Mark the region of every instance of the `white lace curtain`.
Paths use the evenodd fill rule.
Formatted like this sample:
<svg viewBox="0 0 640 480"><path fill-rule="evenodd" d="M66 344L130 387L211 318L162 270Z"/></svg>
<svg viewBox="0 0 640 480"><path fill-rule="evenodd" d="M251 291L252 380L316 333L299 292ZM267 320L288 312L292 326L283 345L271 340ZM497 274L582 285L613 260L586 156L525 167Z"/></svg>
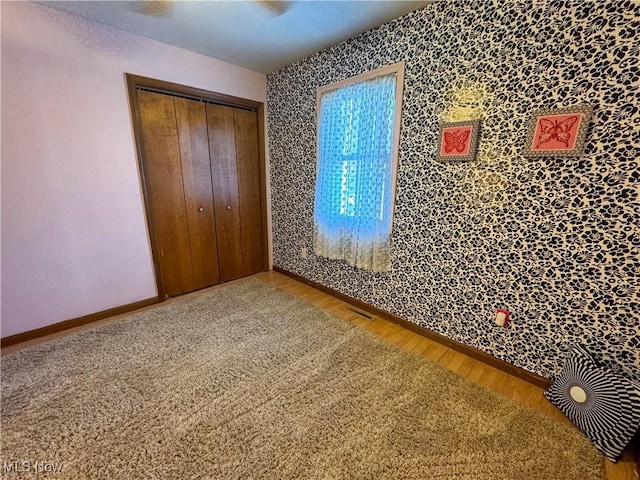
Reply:
<svg viewBox="0 0 640 480"><path fill-rule="evenodd" d="M396 81L396 72L325 92L320 96L318 127L318 158L314 212L315 226L315 254L332 259L340 259L360 268L375 271L388 271L390 267L390 238L393 210L394 181L393 176L394 128Z"/></svg>

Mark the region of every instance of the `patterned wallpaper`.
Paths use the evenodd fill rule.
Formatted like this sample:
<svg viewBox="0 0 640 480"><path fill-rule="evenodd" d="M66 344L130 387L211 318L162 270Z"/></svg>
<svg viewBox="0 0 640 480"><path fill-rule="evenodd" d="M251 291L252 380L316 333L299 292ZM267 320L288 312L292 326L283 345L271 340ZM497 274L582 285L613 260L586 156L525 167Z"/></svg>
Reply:
<svg viewBox="0 0 640 480"><path fill-rule="evenodd" d="M268 75L268 136L271 166L274 264L548 378L559 372L570 345L580 343L605 364L640 381L640 3L629 0L449 0L436 3ZM403 113L393 236L392 272L371 273L313 255L313 210L316 157L315 96L316 87L402 60L406 62ZM583 157L524 158L522 149L527 122L533 109L588 104L595 108ZM454 120L471 115L483 119L476 163L436 163L439 119ZM513 324L507 330L494 325L495 308L509 308Z"/></svg>

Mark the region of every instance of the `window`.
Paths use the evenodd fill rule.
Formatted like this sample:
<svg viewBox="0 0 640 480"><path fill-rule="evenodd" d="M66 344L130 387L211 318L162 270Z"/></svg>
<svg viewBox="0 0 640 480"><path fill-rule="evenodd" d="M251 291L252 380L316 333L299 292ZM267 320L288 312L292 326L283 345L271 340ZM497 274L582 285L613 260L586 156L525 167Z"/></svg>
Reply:
<svg viewBox="0 0 640 480"><path fill-rule="evenodd" d="M400 63L319 88L317 94L318 123L317 142L317 170L314 213L316 254L332 259L342 259L357 267L375 271L388 271L390 267L390 243L395 191L395 180L399 135L404 63Z"/></svg>

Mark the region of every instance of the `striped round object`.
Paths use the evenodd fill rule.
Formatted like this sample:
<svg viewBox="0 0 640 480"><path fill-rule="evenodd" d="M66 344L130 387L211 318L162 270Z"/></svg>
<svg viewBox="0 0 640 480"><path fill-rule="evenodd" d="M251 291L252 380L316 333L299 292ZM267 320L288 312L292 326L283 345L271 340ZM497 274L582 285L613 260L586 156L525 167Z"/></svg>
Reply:
<svg viewBox="0 0 640 480"><path fill-rule="evenodd" d="M579 428L608 459L615 462L619 457L640 426L640 385L618 374L598 365L588 352L578 346L574 346L561 372L552 385L544 394L547 399L556 406Z"/></svg>

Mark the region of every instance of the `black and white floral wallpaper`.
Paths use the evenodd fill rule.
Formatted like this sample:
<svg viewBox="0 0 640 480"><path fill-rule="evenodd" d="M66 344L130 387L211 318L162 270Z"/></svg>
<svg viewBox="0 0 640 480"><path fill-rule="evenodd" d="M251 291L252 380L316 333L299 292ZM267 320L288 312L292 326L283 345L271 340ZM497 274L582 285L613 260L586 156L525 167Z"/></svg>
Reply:
<svg viewBox="0 0 640 480"><path fill-rule="evenodd" d="M608 366L640 381L640 4L631 0L449 0L436 3L268 75L268 136L271 170L274 264L540 375L551 377L559 371L569 346L578 342ZM313 255L313 209L316 160L315 101L317 87L402 60L406 62L402 126L393 235L392 271L384 274L367 272ZM583 157L524 158L522 146L530 113L536 109L589 103L594 109ZM439 120L482 118L477 161L472 163L443 163L435 162ZM507 330L493 323L496 307L510 309L513 323Z"/></svg>

